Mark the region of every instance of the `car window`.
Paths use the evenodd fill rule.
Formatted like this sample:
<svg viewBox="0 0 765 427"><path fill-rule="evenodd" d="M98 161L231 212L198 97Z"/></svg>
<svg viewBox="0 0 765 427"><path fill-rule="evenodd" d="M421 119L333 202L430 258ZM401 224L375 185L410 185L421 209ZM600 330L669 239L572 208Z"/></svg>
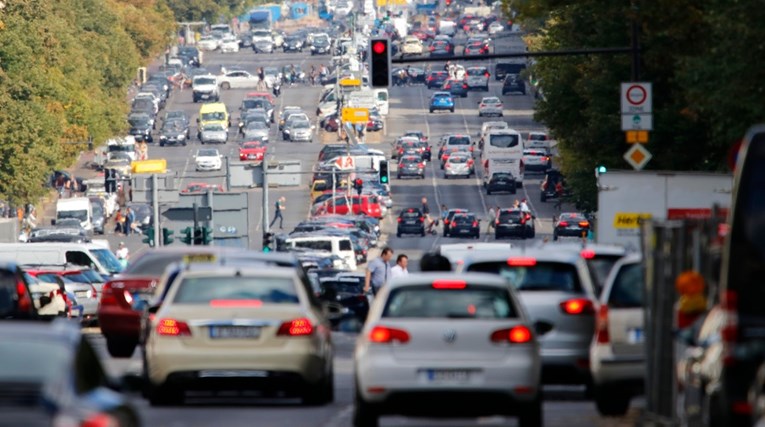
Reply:
<svg viewBox="0 0 765 427"><path fill-rule="evenodd" d="M510 266L507 261L501 262L491 262L477 263L469 266L467 271L497 274L509 281L512 286L521 291L548 291L581 292L581 285L576 267L572 264L556 262L536 262L531 266Z"/></svg>
<svg viewBox="0 0 765 427"><path fill-rule="evenodd" d="M173 300L173 304L207 304L217 300L256 300L263 303L282 304L293 304L299 302L294 282L291 278L275 277L249 277L245 276L229 277L213 276L209 277L184 277L178 285L177 292Z"/></svg>
<svg viewBox="0 0 765 427"><path fill-rule="evenodd" d="M18 336L8 337L3 336L2 341L5 345L0 346L0 358L3 362L0 366L0 382L5 384L16 383L24 383L41 384L70 374L71 353L63 342L58 340L38 340L27 338L19 338Z"/></svg>
<svg viewBox="0 0 765 427"><path fill-rule="evenodd" d="M502 221L515 220L519 220L521 217L521 212L519 211L501 211L499 215L499 220Z"/></svg>
<svg viewBox="0 0 765 427"><path fill-rule="evenodd" d="M330 240L299 240L294 242L294 247L299 248L331 252L332 250L332 244Z"/></svg>
<svg viewBox="0 0 765 427"><path fill-rule="evenodd" d="M623 265L619 270L614 280L613 286L608 297L608 306L616 308L639 308L643 306L644 282L643 270L641 264L637 263Z"/></svg>
<svg viewBox="0 0 765 427"><path fill-rule="evenodd" d="M382 317L387 318L455 318L478 319L498 319L515 318L517 315L506 290L500 288L473 286L468 286L464 289L457 289L443 290L420 286L404 287L392 290L386 304Z"/></svg>
<svg viewBox="0 0 765 427"><path fill-rule="evenodd" d="M458 224L472 224L475 220L476 219L472 216L462 215L458 215L454 217L454 222Z"/></svg>
<svg viewBox="0 0 765 427"><path fill-rule="evenodd" d="M357 280L346 279L340 280L325 280L320 282L320 288L325 293L349 293L358 294L362 293L364 284L361 277Z"/></svg>
<svg viewBox="0 0 765 427"><path fill-rule="evenodd" d="M447 145L470 145L470 138L468 137L460 136L458 137L454 136L449 138Z"/></svg>
<svg viewBox="0 0 765 427"><path fill-rule="evenodd" d="M515 134L491 134L489 140L490 146L501 148L509 148L517 146L519 143L519 136Z"/></svg>
<svg viewBox="0 0 765 427"><path fill-rule="evenodd" d="M418 212L420 211L414 211L410 212L406 211L408 212L403 212L401 213L401 217L405 219L417 219L422 215Z"/></svg>
<svg viewBox="0 0 765 427"><path fill-rule="evenodd" d="M351 241L349 240L340 240L339 243L339 250L344 251L349 251L353 250Z"/></svg>

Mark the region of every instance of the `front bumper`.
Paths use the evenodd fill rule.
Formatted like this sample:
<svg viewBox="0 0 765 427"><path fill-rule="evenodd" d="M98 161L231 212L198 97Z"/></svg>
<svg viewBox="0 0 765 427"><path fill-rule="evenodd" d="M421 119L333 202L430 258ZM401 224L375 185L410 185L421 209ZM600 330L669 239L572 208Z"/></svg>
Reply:
<svg viewBox="0 0 765 427"><path fill-rule="evenodd" d="M196 170L201 171L212 171L219 170L223 167L222 166L221 164L197 164L196 166Z"/></svg>

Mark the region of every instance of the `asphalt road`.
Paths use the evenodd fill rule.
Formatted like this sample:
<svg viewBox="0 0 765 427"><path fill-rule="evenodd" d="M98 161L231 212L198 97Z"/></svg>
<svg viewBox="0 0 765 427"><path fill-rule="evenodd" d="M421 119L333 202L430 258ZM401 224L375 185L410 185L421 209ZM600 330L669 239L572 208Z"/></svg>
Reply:
<svg viewBox="0 0 765 427"><path fill-rule="evenodd" d="M228 426L257 426L322 427L349 426L352 409L352 349L356 338L354 334L336 333L333 338L336 347L335 374L336 399L333 404L322 407L303 407L295 400L237 400L207 396L191 396L184 407L153 408L137 396L136 403L146 425L154 427L216 426L223 422ZM430 164L424 180L392 180L393 213L410 206L419 206L421 197L427 197L434 213L442 203L452 208L466 208L485 218L490 206L510 206L515 198L527 198L536 216L537 240L551 236L553 204L538 202L541 176L526 175L523 189L516 195L486 196L481 190L480 179L445 180L438 166ZM423 130L434 143L445 133L467 133L476 136L484 119L478 117L476 105L485 92L471 92L467 98L458 99L455 113L428 114L426 107L431 92L420 86L390 88L390 113L378 147L388 153L394 138L407 130ZM633 426L638 415L634 408L626 418L604 419L598 415L592 402L584 400L580 388L546 388L545 393L545 426ZM292 63L302 65L303 69L329 61L330 57L311 57L306 54L287 54L255 55L248 49L236 54L206 53L206 68L216 72L220 65L240 65L253 72L260 66L280 66ZM194 172L193 153L202 146L193 138L187 147L162 147L150 145L149 158L167 158L169 169L181 171L181 188L192 182L224 184L224 172ZM382 222L388 243L396 252L408 254L415 264L421 254L460 239L437 236L396 238L392 214ZM270 204L280 195L287 198L284 226L288 230L308 215L308 182L310 175L305 174L299 187L270 189ZM318 135L313 144L282 142L272 129L269 151L276 159L299 160L305 172L312 168L321 145ZM514 95L502 97L506 107L503 119L522 133L542 129L533 119L533 100L531 96ZM516 426L516 420L499 417L449 421L389 417L382 420L382 426ZM300 105L313 118L321 87L284 87L277 106ZM110 373L116 376L140 369L140 354L136 353L132 359L114 360L107 355L103 338L96 332L91 335ZM249 190L250 248L259 248L261 231L261 189ZM174 95L165 110L185 110L194 124L200 104L192 103L190 90ZM229 90L223 92L222 99L233 113L232 123L236 124L238 107L247 90ZM519 36L497 38L496 51L523 50L523 45ZM237 138L233 129L229 143L218 147L224 155L236 158ZM140 236L131 236L127 242L134 252L141 247ZM489 94L500 95L500 83L492 79ZM176 240L180 241L179 228L168 222L162 225L176 229ZM126 237L106 236L113 243ZM481 235L481 241L493 241L493 236Z"/></svg>

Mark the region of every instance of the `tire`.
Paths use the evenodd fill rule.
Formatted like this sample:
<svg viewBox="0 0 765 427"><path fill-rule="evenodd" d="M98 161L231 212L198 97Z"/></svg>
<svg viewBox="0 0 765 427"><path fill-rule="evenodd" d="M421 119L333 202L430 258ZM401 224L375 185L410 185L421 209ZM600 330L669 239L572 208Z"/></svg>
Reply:
<svg viewBox="0 0 765 427"><path fill-rule="evenodd" d="M543 423L543 418L542 403L539 397L538 399L531 403L526 407L522 409L518 417L519 421L518 423L519 427L542 427Z"/></svg>
<svg viewBox="0 0 765 427"><path fill-rule="evenodd" d="M454 113L455 111L454 107L453 109L452 107L450 110L451 113Z"/></svg>
<svg viewBox="0 0 765 427"><path fill-rule="evenodd" d="M334 401L334 376L332 372L331 372L321 380L318 384L308 387L303 397L303 402L305 405L314 406L324 405Z"/></svg>
<svg viewBox="0 0 765 427"><path fill-rule="evenodd" d="M432 108L428 111L431 113L435 112L434 111Z"/></svg>
<svg viewBox="0 0 765 427"><path fill-rule="evenodd" d="M483 117L483 114L479 112L478 116L481 117Z"/></svg>
<svg viewBox="0 0 765 427"><path fill-rule="evenodd" d="M159 146L162 147L166 146L165 145L165 143L160 141L160 142Z"/></svg>
<svg viewBox="0 0 765 427"><path fill-rule="evenodd" d="M134 340L123 338L106 337L107 349L110 355L115 358L130 358L133 354L137 345L137 340Z"/></svg>
<svg viewBox="0 0 765 427"><path fill-rule="evenodd" d="M230 89L230 84L227 82L225 82L220 85L221 89L227 90Z"/></svg>
<svg viewBox="0 0 765 427"><path fill-rule="evenodd" d="M401 179L401 175L397 175L397 179Z"/></svg>
<svg viewBox="0 0 765 427"><path fill-rule="evenodd" d="M625 415L629 408L630 399L629 395L619 392L619 390L612 388L600 387L596 387L594 399L598 412L604 416L621 416Z"/></svg>
<svg viewBox="0 0 765 427"><path fill-rule="evenodd" d="M354 407L352 419L352 425L355 427L379 427L379 415L374 410L370 404L364 401L357 391L354 401Z"/></svg>
<svg viewBox="0 0 765 427"><path fill-rule="evenodd" d="M529 234L529 238L535 238L535 229L533 228L529 231L528 236Z"/></svg>
<svg viewBox="0 0 765 427"><path fill-rule="evenodd" d="M185 146L183 147L187 146L187 142L185 140L182 142L182 146Z"/></svg>
<svg viewBox="0 0 765 427"><path fill-rule="evenodd" d="M486 193L487 195L491 195L492 194L491 190L488 190L487 188Z"/></svg>
<svg viewBox="0 0 765 427"><path fill-rule="evenodd" d="M396 235L397 238L401 238L402 234L401 236L401 233L397 232Z"/></svg>

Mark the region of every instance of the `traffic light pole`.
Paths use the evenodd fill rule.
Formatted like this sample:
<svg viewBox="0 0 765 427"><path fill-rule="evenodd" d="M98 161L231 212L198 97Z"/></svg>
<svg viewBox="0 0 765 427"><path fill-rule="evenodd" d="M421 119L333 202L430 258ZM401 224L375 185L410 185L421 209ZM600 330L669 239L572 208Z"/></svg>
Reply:
<svg viewBox="0 0 765 427"><path fill-rule="evenodd" d="M191 236L191 241L190 245L193 246L196 244L196 234L198 227L198 207L196 202L194 202L192 206L193 210L193 228Z"/></svg>
<svg viewBox="0 0 765 427"><path fill-rule="evenodd" d="M269 214L268 205L269 201L268 194L269 190L268 181L268 163L265 157L262 163L263 175L262 207L262 224L264 240L266 234L270 232L269 228Z"/></svg>
<svg viewBox="0 0 765 427"><path fill-rule="evenodd" d="M159 204L158 187L158 180L156 174L152 174L152 199L153 217L154 239L154 246L158 247L162 246L163 235L160 226Z"/></svg>

